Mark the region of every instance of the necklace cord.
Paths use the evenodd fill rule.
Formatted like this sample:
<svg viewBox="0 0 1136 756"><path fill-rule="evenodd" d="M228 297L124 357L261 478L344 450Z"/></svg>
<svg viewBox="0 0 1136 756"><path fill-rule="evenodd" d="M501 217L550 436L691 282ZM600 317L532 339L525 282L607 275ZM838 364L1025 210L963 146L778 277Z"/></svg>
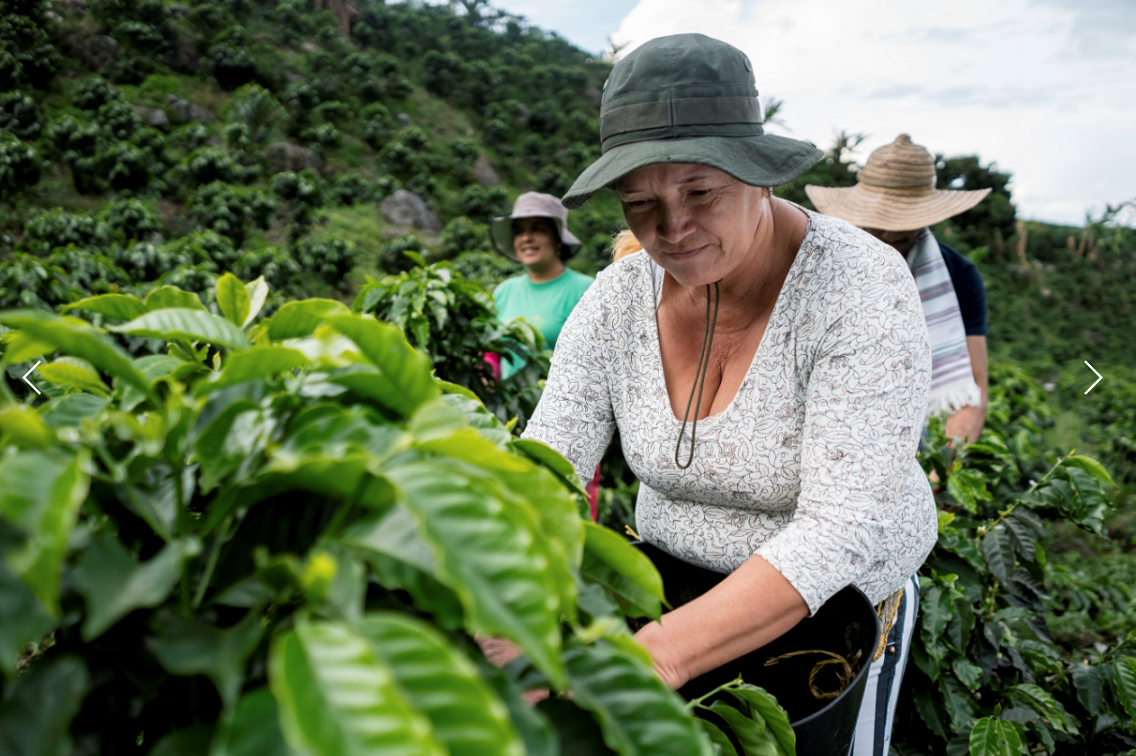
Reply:
<svg viewBox="0 0 1136 756"><path fill-rule="evenodd" d="M696 376L684 415L682 426L675 450L674 459L676 466L684 470L690 467L693 461L697 424L709 362L709 357L718 315L718 310L720 302L720 282L714 282L714 300L713 315L711 319L711 305L710 284L706 285L707 306L703 345L698 365L696 369ZM685 465L679 461L681 443L690 414L691 407L694 402L696 390L698 399L691 431L690 452Z"/></svg>

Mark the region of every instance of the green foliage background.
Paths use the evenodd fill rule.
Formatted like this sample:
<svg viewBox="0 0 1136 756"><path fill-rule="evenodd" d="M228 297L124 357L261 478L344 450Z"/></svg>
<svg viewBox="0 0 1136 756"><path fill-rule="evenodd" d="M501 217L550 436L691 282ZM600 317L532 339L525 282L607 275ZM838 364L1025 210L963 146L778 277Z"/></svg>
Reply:
<svg viewBox="0 0 1136 756"><path fill-rule="evenodd" d="M95 732L118 752L191 753L276 753L311 746L302 711L328 703L291 701L271 675L316 687L319 655L338 643L359 651L350 664L398 664L376 657L374 638L421 631L418 643L478 659L468 639L430 635L480 628L440 574L348 550L343 529L361 514L358 503L329 509L326 489L292 508L287 533L250 521L266 553L230 546L240 526L194 522L214 509L222 481L239 488L263 474L264 444L309 443L303 423L335 423L345 448L372 442L392 427L412 435L412 409L382 403L365 368L337 363L331 321L352 309L391 322L422 355L468 423L516 454L504 425L520 429L540 394L548 355L531 327L497 322L488 291L519 268L489 250L486 223L523 190L559 192L597 155L598 101L610 64L476 0L452 7L368 2L356 8L296 0L201 0L184 6L150 0L0 0L0 308L82 315L95 328L109 328L123 356L105 364L65 333L79 324L56 320L48 342L20 343L19 326L3 336L5 378L23 394L4 408L0 464L56 483L42 494L65 520L20 521L11 502L0 520L0 549L9 557L54 532L32 562L9 558L0 589L22 621L0 633L6 672L0 734L36 710L34 753L99 753ZM901 753L1011 753L1017 743L1034 752L1108 754L1134 749L1133 582L1136 577L1136 340L1132 326L1136 241L1125 202L1073 228L1017 219L1006 172L976 156L938 156L940 187L993 189L990 199L934 230L980 266L989 291L993 398L984 437L957 457L935 436L922 460L940 478L941 542L923 572L924 616L896 730ZM324 352L303 359L344 373L334 389L305 389L297 356L275 352L258 397L203 377L241 365L242 349L273 349L280 338L237 316L242 299L267 322L293 322ZM571 266L591 275L606 265L610 235L624 225L615 198L603 193L569 220L584 247ZM616 443L604 461L600 520L619 532L634 521L635 482ZM822 163L777 193L805 205L804 184L852 185L860 135L840 133ZM207 428L212 400L258 413L207 462L183 445ZM401 188L418 194L441 222L439 232L389 223L379 205ZM504 349L528 353L530 366L504 385L489 381L480 353ZM354 398L322 417L293 415L297 395L342 389ZM221 603L214 578L229 569L261 584L236 607ZM36 405L17 379L46 344L48 395ZM214 330L172 333L170 321L123 329L135 319L170 309ZM98 680L123 654L135 656L130 693ZM433 631L388 616L360 625L359 614L377 607L426 617ZM479 673L506 703L517 701L516 681L493 677L482 664ZM542 754L531 722L509 705L527 752ZM562 701L548 707L549 722L580 722L578 712ZM584 729L612 746L616 723L600 718ZM127 591L96 600L94 587L138 580ZM1107 376L1090 396L1086 359ZM180 713L156 709L165 696L182 703ZM543 682L558 675L548 646ZM1087 461L1086 453L1103 461L1115 484ZM110 685L100 711L92 685ZM579 634L561 626L567 649Z"/></svg>

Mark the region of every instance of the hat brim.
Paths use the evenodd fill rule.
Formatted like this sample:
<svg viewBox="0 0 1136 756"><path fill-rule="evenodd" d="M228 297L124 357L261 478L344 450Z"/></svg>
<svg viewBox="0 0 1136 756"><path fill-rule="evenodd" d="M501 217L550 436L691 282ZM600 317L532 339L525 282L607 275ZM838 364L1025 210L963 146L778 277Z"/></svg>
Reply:
<svg viewBox="0 0 1136 756"><path fill-rule="evenodd" d="M600 190L613 184L625 175L643 166L660 163L694 163L708 165L723 171L744 183L755 186L778 186L797 178L821 159L824 153L809 142L766 134L754 136L734 137L713 136L672 138L632 142L611 148L580 175L561 201L568 209L577 209Z"/></svg>
<svg viewBox="0 0 1136 756"><path fill-rule="evenodd" d="M805 188L806 194L820 212L846 221L859 227L892 231L906 231L933 225L974 207L986 197L991 190L885 189L858 184L851 187L823 187L809 184Z"/></svg>
<svg viewBox="0 0 1136 756"><path fill-rule="evenodd" d="M495 218L490 221L490 236L495 252L515 262L519 262L513 247L513 239L512 222L515 218L542 217L549 219L558 227L561 243L560 258L566 260L574 256L581 246L582 242L565 227L560 225L560 219L552 216L544 216L523 214L504 216Z"/></svg>

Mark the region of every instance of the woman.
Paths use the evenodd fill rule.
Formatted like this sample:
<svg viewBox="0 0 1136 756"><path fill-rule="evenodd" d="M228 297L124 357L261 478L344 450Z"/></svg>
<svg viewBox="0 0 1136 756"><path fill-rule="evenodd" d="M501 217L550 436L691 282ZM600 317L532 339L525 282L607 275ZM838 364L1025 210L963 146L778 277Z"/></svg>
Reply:
<svg viewBox="0 0 1136 756"><path fill-rule="evenodd" d="M550 349L554 348L564 322L592 282L592 278L567 268L564 264L578 249L581 243L567 228L567 210L556 196L532 192L518 196L511 215L493 219L490 225L491 238L496 252L525 266L526 273L502 282L494 291L499 318L504 321L521 316L539 329ZM505 380L524 365L516 355L486 355L500 369L498 377ZM598 464L586 488L592 519L596 518L600 472Z"/></svg>
<svg viewBox="0 0 1136 756"><path fill-rule="evenodd" d="M594 280L589 277L569 269L564 264L579 248L580 242L567 228L567 212L560 200L551 195L531 192L518 196L511 215L493 219L490 225L491 238L497 253L524 265L526 272L501 283L493 292L501 321L521 316L540 330L550 348L554 348L566 318ZM507 378L524 364L515 356L507 356L502 362L502 379Z"/></svg>
<svg viewBox="0 0 1136 756"><path fill-rule="evenodd" d="M889 650L873 666L877 692L864 698L869 711L856 732L856 753L885 753L917 599L913 577L938 537L932 492L915 458L930 379L930 352L919 296L903 261L893 250L852 226L774 198L770 187L795 179L822 156L811 144L764 134L751 63L739 50L703 35L678 35L650 41L616 64L606 85L601 108L602 157L585 171L563 199L567 208L579 207L604 186L617 190L629 229L645 249L609 266L583 298L562 329L543 396L524 433L564 453L579 472L592 471L617 427L628 463L641 481L636 517L640 537L688 563L729 574L716 588L640 630L635 637L651 654L658 673L673 689L782 635L849 583L860 587L873 603L898 603L898 618L888 633Z"/></svg>

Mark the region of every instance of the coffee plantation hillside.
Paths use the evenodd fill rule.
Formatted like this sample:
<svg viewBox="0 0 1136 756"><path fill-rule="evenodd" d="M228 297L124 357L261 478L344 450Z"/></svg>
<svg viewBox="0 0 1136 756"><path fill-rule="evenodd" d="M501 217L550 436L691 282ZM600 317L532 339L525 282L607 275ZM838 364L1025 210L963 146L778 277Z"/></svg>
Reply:
<svg viewBox="0 0 1136 756"><path fill-rule="evenodd" d="M20 754L556 754L560 753L705 754L734 751L721 722L753 753L793 754L795 738L782 709L760 690L735 682L720 691L733 704L685 703L657 678L644 651L633 642L623 616L660 616L663 586L651 562L620 535L581 518L581 487L566 460L539 442L517 439L465 389L434 378L428 357L407 345L398 328L355 313L334 300L298 299L263 317L264 285L224 274L213 295L221 316L208 312L193 293L166 290L163 304L114 293L82 302L83 311L103 314L108 326L34 310L1 311L2 369L38 361L42 394L0 382L0 670L0 749ZM485 662L475 635L509 639L524 655L502 671ZM121 336L163 340L162 353L133 358L115 342ZM552 690L553 698L532 709L522 696L531 689Z"/></svg>

